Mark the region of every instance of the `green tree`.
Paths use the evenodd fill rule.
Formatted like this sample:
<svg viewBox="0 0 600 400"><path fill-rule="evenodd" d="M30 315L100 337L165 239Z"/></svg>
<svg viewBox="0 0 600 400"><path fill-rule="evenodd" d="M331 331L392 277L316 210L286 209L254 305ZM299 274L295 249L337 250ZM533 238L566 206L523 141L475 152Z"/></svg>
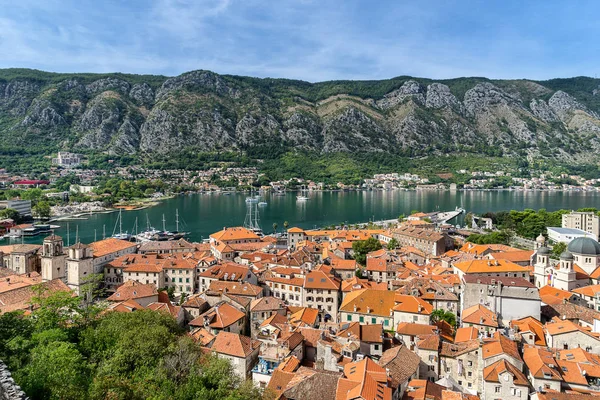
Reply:
<svg viewBox="0 0 600 400"><path fill-rule="evenodd" d="M39 218L45 219L49 218L51 214L51 210L50 205L47 201L38 201L32 208L33 213Z"/></svg>
<svg viewBox="0 0 600 400"><path fill-rule="evenodd" d="M278 224L277 223L273 223L273 229L274 233L277 233Z"/></svg>
<svg viewBox="0 0 600 400"><path fill-rule="evenodd" d="M559 242L555 244L554 243L552 250L552 258L558 259L559 257L560 259L560 255L567 250L567 244L563 242Z"/></svg>
<svg viewBox="0 0 600 400"><path fill-rule="evenodd" d="M431 319L433 323L439 322L440 321L444 321L448 323L450 325L454 327L456 326L456 315L449 311L448 311L441 309L435 309L431 314Z"/></svg>
<svg viewBox="0 0 600 400"><path fill-rule="evenodd" d="M392 238L387 245L387 248L391 250L395 250L396 249L400 246L398 241L394 238Z"/></svg>
<svg viewBox="0 0 600 400"><path fill-rule="evenodd" d="M74 344L62 341L54 342L40 344L31 351L30 361L26 367L16 373L15 377L25 392L31 395L32 399L67 400L86 399L86 389L89 383L89 369L83 357Z"/></svg>
<svg viewBox="0 0 600 400"><path fill-rule="evenodd" d="M353 242L352 247L354 255L354 259L360 264L364 266L366 263L366 257L368 253L381 249L382 247L381 243L377 239L370 237L369 239L362 241L357 241Z"/></svg>
<svg viewBox="0 0 600 400"><path fill-rule="evenodd" d="M21 217L19 213L14 209L10 208L5 208L7 209L0 210L0 219L12 219L17 223L21 222Z"/></svg>
<svg viewBox="0 0 600 400"><path fill-rule="evenodd" d="M406 217L404 213L403 213L401 214L400 214L398 218L398 222L402 222Z"/></svg>
<svg viewBox="0 0 600 400"><path fill-rule="evenodd" d="M284 221L283 225L285 230L287 231L288 227L289 227L289 223L288 221Z"/></svg>

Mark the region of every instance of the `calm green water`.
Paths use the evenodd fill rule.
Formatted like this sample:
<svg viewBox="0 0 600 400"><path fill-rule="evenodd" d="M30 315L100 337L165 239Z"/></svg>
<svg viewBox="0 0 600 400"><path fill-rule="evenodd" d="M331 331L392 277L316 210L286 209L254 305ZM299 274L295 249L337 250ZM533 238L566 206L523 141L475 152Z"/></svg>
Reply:
<svg viewBox="0 0 600 400"><path fill-rule="evenodd" d="M264 199L269 205L260 208L260 224L266 233L271 233L273 223L277 223L281 230L286 219L291 226L310 228L334 224L364 222L371 219L382 220L396 218L401 214L409 214L413 209L427 212L436 210L447 211L459 206L475 213L515 209L520 210L528 208L553 210L592 207L600 208L600 193L573 192L509 191L470 191L466 192L436 191L367 191L361 192L325 192L311 193L308 202L297 202L295 193L289 193L285 196L266 195ZM143 210L123 212L123 231L131 232L137 217L139 229L146 229L146 216L155 228L162 229L162 217L164 213L167 230L175 230L175 214L178 209L180 217L180 229L191 233L188 238L197 242L225 226L238 226L243 224L246 212L245 193L227 195L218 194L204 195L197 194L181 196L164 201L160 205ZM85 243L102 238L104 226L107 236L111 236L119 213L91 215L87 220L69 220L70 242L74 242L76 229L81 241ZM58 221L62 228L55 232L67 240L67 221ZM31 243L41 243L42 236L25 240ZM461 220L450 222L462 224Z"/></svg>

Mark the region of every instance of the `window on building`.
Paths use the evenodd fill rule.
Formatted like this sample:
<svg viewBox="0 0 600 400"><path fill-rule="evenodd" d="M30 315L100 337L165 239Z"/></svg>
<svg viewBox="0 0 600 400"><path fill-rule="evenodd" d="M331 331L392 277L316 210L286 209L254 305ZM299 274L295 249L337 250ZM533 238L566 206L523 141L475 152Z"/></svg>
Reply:
<svg viewBox="0 0 600 400"><path fill-rule="evenodd" d="M371 323L374 324L376 324L376 318L374 317L371 318Z"/></svg>
<svg viewBox="0 0 600 400"><path fill-rule="evenodd" d="M352 315L348 314L347 317L347 321L352 321Z"/></svg>
<svg viewBox="0 0 600 400"><path fill-rule="evenodd" d="M362 316L359 317L359 322L362 323L364 322L364 317Z"/></svg>
<svg viewBox="0 0 600 400"><path fill-rule="evenodd" d="M501 392L501 388L500 386L496 386L495 389L495 393L499 393Z"/></svg>

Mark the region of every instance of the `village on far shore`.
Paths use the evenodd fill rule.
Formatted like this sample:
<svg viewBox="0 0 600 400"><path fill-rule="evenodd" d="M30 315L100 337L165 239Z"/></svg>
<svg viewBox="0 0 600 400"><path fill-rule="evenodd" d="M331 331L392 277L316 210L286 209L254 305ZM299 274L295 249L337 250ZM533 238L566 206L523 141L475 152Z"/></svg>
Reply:
<svg viewBox="0 0 600 400"><path fill-rule="evenodd" d="M93 292L89 287L102 288L102 294L90 300L105 307L105 312L128 313L149 310L170 315L203 350L230 361L236 375L262 388L270 388L279 399L304 399L307 393L319 393L320 399L411 400L497 399L510 400L593 400L600 392L600 218L594 212L571 212L562 216L562 227L550 227L522 249L502 244L475 244L466 240L470 232L449 229L449 225L435 222L436 213L416 213L386 227L323 229L308 230L289 226L283 234L269 235L248 227L224 227L202 244L181 239L135 242L112 237L89 243L76 242L67 247L63 238L51 233L41 245L19 244L0 246L0 313L22 310L27 314L35 310L34 298L40 287L47 293L68 292L85 297ZM552 257L551 248L561 242L567 248L557 259Z"/></svg>

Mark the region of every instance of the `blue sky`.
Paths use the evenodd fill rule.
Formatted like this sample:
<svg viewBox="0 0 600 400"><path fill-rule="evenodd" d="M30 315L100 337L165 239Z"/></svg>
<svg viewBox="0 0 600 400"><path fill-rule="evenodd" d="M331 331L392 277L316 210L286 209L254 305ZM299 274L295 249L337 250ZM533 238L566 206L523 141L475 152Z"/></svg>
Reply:
<svg viewBox="0 0 600 400"><path fill-rule="evenodd" d="M441 79L465 76L544 79L585 75L594 76L600 71L599 30L600 1L474 1L290 0L0 0L0 67L25 67L60 72L121 72L175 75L192 69L208 69L216 72L263 77L282 77L315 81L338 79L376 79L407 75Z"/></svg>

